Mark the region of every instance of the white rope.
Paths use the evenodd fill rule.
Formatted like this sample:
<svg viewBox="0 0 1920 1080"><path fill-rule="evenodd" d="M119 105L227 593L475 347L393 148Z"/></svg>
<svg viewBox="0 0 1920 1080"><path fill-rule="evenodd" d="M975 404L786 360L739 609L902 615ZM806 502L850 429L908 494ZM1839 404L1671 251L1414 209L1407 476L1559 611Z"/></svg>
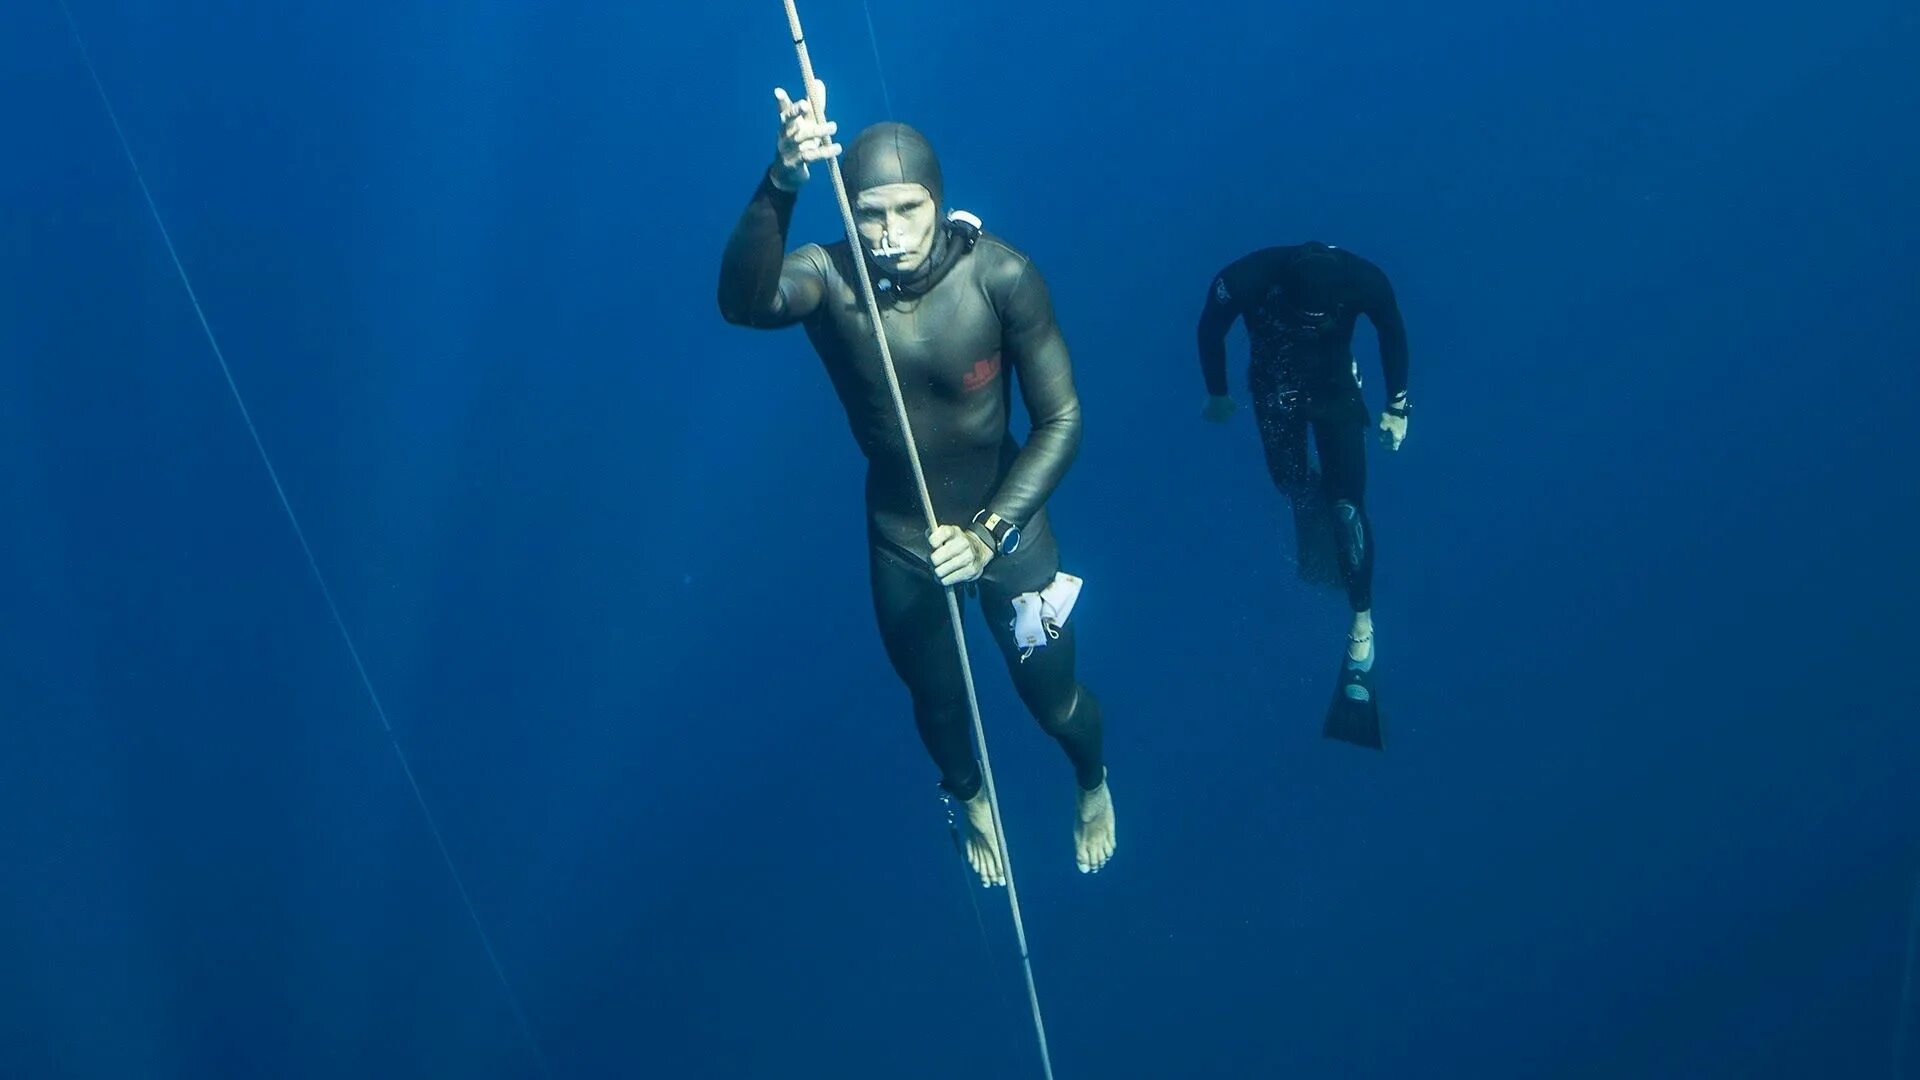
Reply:
<svg viewBox="0 0 1920 1080"><path fill-rule="evenodd" d="M76 44L175 269L276 494L365 691L391 745L448 872L543 1076L553 1076L546 1057L498 956L469 891L454 862L441 831L391 723L291 502L261 437L150 190L66 0L58 0Z"/></svg>
<svg viewBox="0 0 1920 1080"><path fill-rule="evenodd" d="M974 734L980 752L983 783L1002 854L1010 907L1045 1077L1052 1080L1053 1071L1015 883L1007 835L1002 819L966 643L959 599L953 587L945 590L951 626L963 674ZM891 393L929 531L940 526L932 504L898 377L893 363L872 284L861 251L859 237L837 157L827 160L859 281ZM794 0L783 0L807 95L817 121L825 123L824 107L817 94L813 70Z"/></svg>

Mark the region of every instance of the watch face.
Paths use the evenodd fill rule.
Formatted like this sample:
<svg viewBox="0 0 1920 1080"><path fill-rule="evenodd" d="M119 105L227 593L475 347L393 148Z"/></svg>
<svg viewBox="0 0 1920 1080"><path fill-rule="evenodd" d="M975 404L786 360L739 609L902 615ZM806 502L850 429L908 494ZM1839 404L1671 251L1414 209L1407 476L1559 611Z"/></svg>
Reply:
<svg viewBox="0 0 1920 1080"><path fill-rule="evenodd" d="M1021 536L1019 528L1009 526L1002 543L1002 554L1011 554L1016 551L1020 544Z"/></svg>

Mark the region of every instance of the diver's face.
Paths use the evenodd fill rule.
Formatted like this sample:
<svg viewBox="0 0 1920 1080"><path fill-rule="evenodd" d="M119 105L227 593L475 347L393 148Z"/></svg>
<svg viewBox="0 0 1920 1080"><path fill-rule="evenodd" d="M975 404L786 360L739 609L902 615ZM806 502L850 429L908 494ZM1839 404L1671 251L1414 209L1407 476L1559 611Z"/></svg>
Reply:
<svg viewBox="0 0 1920 1080"><path fill-rule="evenodd" d="M936 210L931 193L920 184L894 183L867 189L857 195L854 208L857 229L863 243L878 264L892 273L913 273L930 258L933 246Z"/></svg>

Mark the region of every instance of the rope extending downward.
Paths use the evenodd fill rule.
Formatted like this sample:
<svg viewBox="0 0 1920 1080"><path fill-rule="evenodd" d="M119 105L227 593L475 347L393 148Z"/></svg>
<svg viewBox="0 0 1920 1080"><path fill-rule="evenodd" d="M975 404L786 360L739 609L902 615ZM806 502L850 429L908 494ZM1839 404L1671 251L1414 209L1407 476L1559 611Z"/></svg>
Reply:
<svg viewBox="0 0 1920 1080"><path fill-rule="evenodd" d="M980 753L984 787L1003 857L1009 901L1045 1077L1052 1080L1053 1071L1015 882L1007 832L1003 824L967 648L958 596L951 586L945 592L955 646L959 656L976 742ZM828 164L859 281L892 396L929 532L939 525L930 497L911 424L882 323L879 308L864 259L859 256L860 240L838 160L830 157ZM824 106L820 100L795 1L783 0L806 91L816 119L825 123Z"/></svg>

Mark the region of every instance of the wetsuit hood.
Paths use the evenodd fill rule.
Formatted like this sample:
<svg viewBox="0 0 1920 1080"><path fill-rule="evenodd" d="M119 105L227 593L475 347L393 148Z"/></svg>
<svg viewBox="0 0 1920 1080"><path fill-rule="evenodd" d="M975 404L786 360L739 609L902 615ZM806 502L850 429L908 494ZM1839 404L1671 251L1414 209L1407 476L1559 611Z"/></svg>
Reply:
<svg viewBox="0 0 1920 1080"><path fill-rule="evenodd" d="M938 211L944 204L942 175L938 160L929 141L919 131L903 123L888 121L869 126L858 135L843 157L842 168L849 191L855 195L868 189L894 183L918 183L929 191Z"/></svg>

